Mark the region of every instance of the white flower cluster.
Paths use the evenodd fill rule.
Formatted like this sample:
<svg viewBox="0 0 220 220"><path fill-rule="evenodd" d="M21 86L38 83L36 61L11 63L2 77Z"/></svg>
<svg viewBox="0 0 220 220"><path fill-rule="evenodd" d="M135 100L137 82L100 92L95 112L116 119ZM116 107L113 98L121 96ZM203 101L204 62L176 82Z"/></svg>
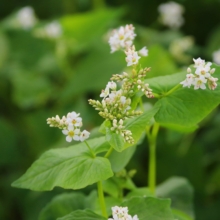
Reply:
<svg viewBox="0 0 220 220"><path fill-rule="evenodd" d="M124 50L125 53L127 57L126 58L127 66L129 66L136 65L141 56L148 56L148 51L145 46L140 50L139 51L135 51L135 48L133 44L133 41L136 35L134 32L134 28L132 24L128 25L124 26L126 27L121 26L119 29L113 31L113 32L109 40L110 48L111 46L111 51L112 53L116 51L121 49ZM139 54L140 56L137 55Z"/></svg>
<svg viewBox="0 0 220 220"><path fill-rule="evenodd" d="M220 49L218 50L213 52L212 56L213 58L213 62L214 62L219 65L220 65Z"/></svg>
<svg viewBox="0 0 220 220"><path fill-rule="evenodd" d="M136 35L134 32L134 28L132 24L128 25L127 25L124 27L122 26L118 29L113 30L112 36L110 37L109 42L111 49L111 51L112 53L118 50L123 49L123 50L129 47L133 44L133 41Z"/></svg>
<svg viewBox="0 0 220 220"><path fill-rule="evenodd" d="M48 118L46 123L50 125L50 127L57 127L60 129L62 129L62 132L65 136L66 134L66 140L67 142L71 142L72 140L79 141L83 141L89 138L90 133L84 129L81 133L80 129L82 126L82 119L83 118L79 117L80 113L77 113L73 111L73 112L67 114L67 116L63 116L61 119L58 115L56 117Z"/></svg>
<svg viewBox="0 0 220 220"><path fill-rule="evenodd" d="M170 1L170 2L159 5L158 10L160 14L160 19L161 23L171 28L176 29L177 29L182 26L184 22L184 17L183 19L182 15L184 11L184 7L176 2Z"/></svg>
<svg viewBox="0 0 220 220"><path fill-rule="evenodd" d="M25 29L28 29L32 27L36 24L37 20L35 15L34 10L32 7L28 6L21 8L17 13L17 17L16 15L17 21L18 21L20 26Z"/></svg>
<svg viewBox="0 0 220 220"><path fill-rule="evenodd" d="M207 83L210 90L214 90L217 86L217 84L218 78L215 78L211 76L215 71L215 68L210 69L212 64L211 62L205 63L205 60L203 60L200 58L196 59L193 59L194 63L195 71L193 75L191 68L188 68L187 70L188 74L186 75L186 79L180 83L181 85L182 83L183 87L188 87L189 89L191 85L194 85L194 88L195 90L200 88L202 89L206 89L206 85L205 84Z"/></svg>
<svg viewBox="0 0 220 220"><path fill-rule="evenodd" d="M113 218L109 218L108 220L139 220L138 216L136 215L132 217L132 216L128 214L128 208L126 207L122 207L114 206L116 207L112 207L112 214Z"/></svg>

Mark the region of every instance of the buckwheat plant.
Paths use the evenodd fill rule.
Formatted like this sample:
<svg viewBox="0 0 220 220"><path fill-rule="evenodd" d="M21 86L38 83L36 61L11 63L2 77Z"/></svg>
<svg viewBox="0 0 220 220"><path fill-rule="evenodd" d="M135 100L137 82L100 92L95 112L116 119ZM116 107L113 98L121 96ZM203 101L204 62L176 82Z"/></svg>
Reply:
<svg viewBox="0 0 220 220"><path fill-rule="evenodd" d="M193 214L175 205L176 199L178 204L182 204L181 198L175 198L172 208L170 199L160 197L167 197L165 190L161 190L167 183L156 190L156 145L157 135L160 127L176 130L182 132L191 132L197 129L198 125L220 102L220 91L217 83L220 72L220 68L216 65L199 58L193 60L195 64L177 73L164 76L147 77L152 67L142 67L139 61L149 55L146 46L137 50L134 44L135 36L134 27L130 24L113 30L109 40L111 53L118 51L124 53L127 68L125 72L112 75L101 92L99 100L88 99L89 104L97 110L99 115L104 119L99 129L101 136L90 138L90 132L82 129L83 123L79 113L73 111L62 117L57 116L47 119L48 126L60 129L65 136L67 142L80 141L67 148L53 149L45 152L27 171L24 175L14 182L11 186L31 189L37 191L44 191L51 190L55 187L61 187L65 189L78 190L97 183L97 190L93 191L88 197L73 191L56 197L40 214L40 220L47 219L48 212L56 209L56 214L50 214L50 219L67 220L93 219L100 220L155 220L193 219ZM132 180L135 171L126 171L124 168L133 155L136 146L143 141L143 133L148 139L149 154L148 175L145 179L149 181L146 189L139 189ZM168 190L172 195L172 188L175 192L176 178L168 181L171 185ZM143 100L152 104L146 110ZM62 212L55 208L58 203ZM177 179L179 184L183 179ZM75 204L78 200L81 205Z"/></svg>

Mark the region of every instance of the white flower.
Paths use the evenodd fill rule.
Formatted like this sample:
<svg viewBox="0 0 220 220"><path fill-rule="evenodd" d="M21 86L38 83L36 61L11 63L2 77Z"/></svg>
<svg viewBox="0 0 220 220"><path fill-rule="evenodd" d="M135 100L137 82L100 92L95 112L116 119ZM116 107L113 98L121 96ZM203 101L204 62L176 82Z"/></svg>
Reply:
<svg viewBox="0 0 220 220"><path fill-rule="evenodd" d="M148 49L147 51L146 46L144 47L140 50L137 52L142 56L148 56Z"/></svg>
<svg viewBox="0 0 220 220"><path fill-rule="evenodd" d="M71 125L77 127L81 127L82 125L82 118L78 116L80 115L80 114L73 111L73 112L67 114L67 124L68 122L70 126Z"/></svg>
<svg viewBox="0 0 220 220"><path fill-rule="evenodd" d="M21 8L17 13L17 19L19 23L24 29L28 29L32 27L36 24L37 20L34 13L34 9L32 7L28 6Z"/></svg>
<svg viewBox="0 0 220 220"><path fill-rule="evenodd" d="M89 138L90 132L89 132L85 130L82 132L81 132L79 137L81 142Z"/></svg>
<svg viewBox="0 0 220 220"><path fill-rule="evenodd" d="M106 89L101 91L100 97L106 98L109 94L109 88L107 87Z"/></svg>
<svg viewBox="0 0 220 220"><path fill-rule="evenodd" d="M213 61L217 64L220 65L220 49L218 50L213 52L212 57L213 57Z"/></svg>
<svg viewBox="0 0 220 220"><path fill-rule="evenodd" d="M65 136L66 134L66 140L67 142L71 142L73 140L79 141L80 139L79 135L80 131L79 129L74 129L74 126L70 125L69 125L67 129L62 130L62 132Z"/></svg>
<svg viewBox="0 0 220 220"><path fill-rule="evenodd" d="M113 33L109 40L109 42L111 49L111 53L112 53L120 49L124 49L132 45L134 39L136 35L134 32L134 28L132 24L128 25L124 26L126 27L121 26L119 29L113 31Z"/></svg>
<svg viewBox="0 0 220 220"><path fill-rule="evenodd" d="M187 78L183 81L179 83L183 85L183 87L186 87L186 85L189 89L192 84L193 84L194 80L194 75L192 74L187 74L186 77Z"/></svg>
<svg viewBox="0 0 220 220"><path fill-rule="evenodd" d="M178 29L184 23L184 19L182 16L182 15L184 11L184 7L181 5L175 2L171 2L173 1L159 5L158 10L160 13L160 19L161 23L162 23L167 26L171 28Z"/></svg>
<svg viewBox="0 0 220 220"><path fill-rule="evenodd" d="M122 207L114 206L116 207L112 207L112 214L113 218L109 218L108 220L139 220L136 214L133 218L132 216L128 214L128 208L126 207Z"/></svg>
<svg viewBox="0 0 220 220"><path fill-rule="evenodd" d="M193 83L194 85L194 89L196 90L200 88L204 90L205 89L206 89L205 83L207 82L207 79L197 78L196 77Z"/></svg>
<svg viewBox="0 0 220 220"><path fill-rule="evenodd" d="M194 63L195 63L194 67L197 67L195 68L202 66L206 65L205 64L205 60L203 60L200 58L195 59L193 58Z"/></svg>
<svg viewBox="0 0 220 220"><path fill-rule="evenodd" d="M108 82L108 83L106 87L108 87L110 89L115 90L117 86L115 82L112 81Z"/></svg>
<svg viewBox="0 0 220 220"><path fill-rule="evenodd" d="M211 76L209 72L210 71L210 67L212 63L208 62L206 65L202 65L198 66L195 72L195 75L196 73L199 77L204 79L205 78L209 78Z"/></svg>
<svg viewBox="0 0 220 220"><path fill-rule="evenodd" d="M218 78L217 78L212 77L208 78L208 86L210 90L214 90L217 86L216 80L217 82L218 80Z"/></svg>
<svg viewBox="0 0 220 220"><path fill-rule="evenodd" d="M142 57L138 56L138 53L136 52L134 47L130 47L132 48L128 48L126 52L125 50L125 53L127 56L125 59L127 63L127 66L129 66L137 64L139 59Z"/></svg>
<svg viewBox="0 0 220 220"><path fill-rule="evenodd" d="M62 32L62 30L61 26L58 21L54 21L50 23L45 26L45 30L46 34L49 38L57 38L61 36Z"/></svg>

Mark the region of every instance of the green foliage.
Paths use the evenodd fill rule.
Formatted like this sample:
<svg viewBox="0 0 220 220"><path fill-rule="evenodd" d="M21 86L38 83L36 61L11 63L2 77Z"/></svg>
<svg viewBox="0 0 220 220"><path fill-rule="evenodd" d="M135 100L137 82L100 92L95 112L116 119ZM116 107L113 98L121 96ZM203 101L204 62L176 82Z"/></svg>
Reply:
<svg viewBox="0 0 220 220"><path fill-rule="evenodd" d="M38 191L51 190L56 186L62 187L66 189L78 189L83 188L98 181L107 179L113 175L111 169L110 162L105 158L101 157L97 157L93 158L87 148L85 143L81 143L74 146L62 149L58 149L50 150L44 153L27 171L24 175L11 185L15 187L26 188ZM94 148L95 152L101 152L104 148L106 151L106 144L103 138L97 138L89 141L91 148Z"/></svg>
<svg viewBox="0 0 220 220"><path fill-rule="evenodd" d="M98 215L93 212L89 210L78 210L76 211L75 211L61 218L56 219L59 220L83 220L87 219L94 220L105 220L107 219L103 217L99 215Z"/></svg>
<svg viewBox="0 0 220 220"><path fill-rule="evenodd" d="M97 199L97 197L96 192L91 192L89 196L85 196L84 194L77 192L72 192L70 193L64 193L57 196L53 198L51 202L47 204L45 208L41 211L39 218L39 220L53 220L63 216L67 215L73 211L80 209L82 209L91 208L91 204L93 204L88 200L93 200Z"/></svg>
<svg viewBox="0 0 220 220"><path fill-rule="evenodd" d="M193 189L191 185L188 181L187 179L178 177L172 177L167 180L163 183L157 186L156 192L158 197L169 198L171 198L172 204L172 208L173 208L177 211L179 210L183 212L187 217L187 213L191 218L194 218L193 203Z"/></svg>
<svg viewBox="0 0 220 220"><path fill-rule="evenodd" d="M138 213L138 218L141 219L163 220L174 220L174 219L170 206L171 201L168 199L161 199L150 197L134 197L122 203L122 206L127 206L129 210L129 214L134 215Z"/></svg>

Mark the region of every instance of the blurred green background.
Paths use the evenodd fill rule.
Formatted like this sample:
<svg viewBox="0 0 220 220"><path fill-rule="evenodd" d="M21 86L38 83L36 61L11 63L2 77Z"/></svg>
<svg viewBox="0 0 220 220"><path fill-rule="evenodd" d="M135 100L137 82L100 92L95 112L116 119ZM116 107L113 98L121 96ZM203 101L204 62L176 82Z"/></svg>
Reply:
<svg viewBox="0 0 220 220"><path fill-rule="evenodd" d="M137 1L129 0L81 0L19 1L11 0L0 2L0 120L0 220L37 220L42 208L56 195L64 190L57 188L51 192L32 192L28 190L12 188L10 184L24 173L31 164L45 151L51 148L64 147L68 146L59 130L49 128L46 123L46 119L57 114L61 116L71 111L80 112L83 119L85 129L90 130L99 125L102 121L93 108L87 102L88 98L98 99L100 92L106 85L111 75L122 72L125 68L124 54L119 52L110 55L110 48L107 42L109 30L125 24L134 24L137 33L136 44L140 48L147 45L150 54L143 63L149 67L153 67L148 77L175 73L191 64L193 58L201 57L209 61L213 60L212 53L220 48L220 0L197 0L193 1L185 0L176 1L184 6L185 10L184 14L185 24L178 30L172 30L162 25L158 19L158 6L165 1L157 0L151 1L141 0ZM180 176L188 178L194 189L194 203L196 219L201 220L220 220L220 190L220 109L218 108L200 124L200 128L192 134L184 134L162 128L159 133L157 155L157 182L160 183L172 176ZM147 182L147 172L148 154L147 141L138 147L133 158L128 165L128 169L137 169L137 173L134 177L135 183L139 186L145 186ZM20 9L30 5L34 11L36 19L32 28L24 28L18 21L17 14ZM45 27L55 20L59 23L61 30L56 36L47 34ZM188 47L182 49L178 43L185 39L188 43Z"/></svg>

